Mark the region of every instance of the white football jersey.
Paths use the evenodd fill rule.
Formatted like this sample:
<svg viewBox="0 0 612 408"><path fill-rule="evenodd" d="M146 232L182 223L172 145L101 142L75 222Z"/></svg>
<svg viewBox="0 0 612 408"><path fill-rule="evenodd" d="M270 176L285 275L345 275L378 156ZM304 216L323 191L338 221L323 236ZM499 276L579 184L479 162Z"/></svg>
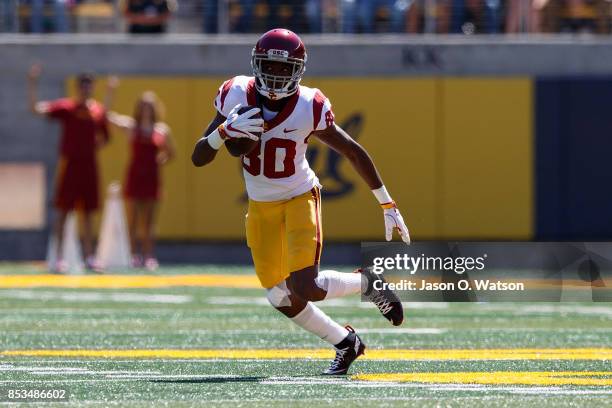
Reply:
<svg viewBox="0 0 612 408"><path fill-rule="evenodd" d="M316 186L320 186L318 178L310 167L305 155L309 136L315 130L322 130L334 124L334 118L330 102L318 89L300 86L298 92L290 97L284 109L273 118L265 123L265 130L257 147L248 155L242 157L244 177L249 198L255 201L275 201L288 199L303 194ZM236 76L222 84L215 98L214 104L217 111L226 117L236 104L248 105L257 105L257 100L260 96L255 88L254 77Z"/></svg>

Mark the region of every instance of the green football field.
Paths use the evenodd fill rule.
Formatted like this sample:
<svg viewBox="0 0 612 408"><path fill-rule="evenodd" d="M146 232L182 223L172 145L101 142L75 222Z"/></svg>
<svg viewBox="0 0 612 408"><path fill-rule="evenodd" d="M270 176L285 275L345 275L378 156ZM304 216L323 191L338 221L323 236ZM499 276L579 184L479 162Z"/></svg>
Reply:
<svg viewBox="0 0 612 408"><path fill-rule="evenodd" d="M366 355L355 362L348 376L331 378L318 375L334 357L326 343L301 330L269 306L249 267L218 267L210 266L166 267L151 275L124 273L115 275L49 276L39 264L0 264L0 388L3 402L9 389L58 389L67 391L70 401L51 405L138 406L326 407L331 406L444 406L495 407L516 406L612 406L612 305L604 303L491 303L485 304L405 303L406 315L404 326L393 328L373 307L356 297L320 302L321 308L342 324L352 324L367 345Z"/></svg>

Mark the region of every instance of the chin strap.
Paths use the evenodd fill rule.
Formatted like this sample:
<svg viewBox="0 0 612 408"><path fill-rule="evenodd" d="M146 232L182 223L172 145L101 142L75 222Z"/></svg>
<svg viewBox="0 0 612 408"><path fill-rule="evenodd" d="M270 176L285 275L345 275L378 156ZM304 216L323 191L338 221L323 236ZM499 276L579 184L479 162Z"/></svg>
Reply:
<svg viewBox="0 0 612 408"><path fill-rule="evenodd" d="M269 99L273 100L277 100L281 99L286 98L295 94L299 87L299 80L297 83L292 92L288 92L290 91L277 92L273 90L268 90L258 84L264 80L257 78L255 82L255 86L259 94Z"/></svg>

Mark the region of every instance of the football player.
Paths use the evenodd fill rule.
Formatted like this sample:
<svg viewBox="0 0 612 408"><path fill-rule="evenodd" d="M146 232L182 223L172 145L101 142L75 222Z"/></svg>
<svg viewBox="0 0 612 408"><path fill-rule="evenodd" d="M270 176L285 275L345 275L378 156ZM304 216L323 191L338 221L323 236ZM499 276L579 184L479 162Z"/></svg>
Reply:
<svg viewBox="0 0 612 408"><path fill-rule="evenodd" d="M242 156L243 169L249 201L248 213L246 217L246 241L251 251L256 273L263 287L267 289L267 298L272 305L296 324L333 345L336 351L336 357L324 374L346 374L352 362L364 352L365 345L350 326L343 327L334 321L312 302L363 292L394 325L401 325L403 318L401 302L391 290L374 290L374 281L384 279L366 270L351 274L319 269L322 243L320 187L318 179L305 158L308 140L314 136L346 157L367 184L382 207L387 240L391 240L393 231L397 231L404 242L410 243L409 232L395 203L387 191L368 153L335 123L330 101L320 90L300 85L307 59L305 47L298 35L286 29L274 29L264 34L258 41L252 51L251 61L253 76L237 76L222 83L214 101L217 114L195 146L192 159L195 166L204 166L211 162L226 141L247 138L259 142L251 152ZM240 107L255 106L239 115Z"/></svg>

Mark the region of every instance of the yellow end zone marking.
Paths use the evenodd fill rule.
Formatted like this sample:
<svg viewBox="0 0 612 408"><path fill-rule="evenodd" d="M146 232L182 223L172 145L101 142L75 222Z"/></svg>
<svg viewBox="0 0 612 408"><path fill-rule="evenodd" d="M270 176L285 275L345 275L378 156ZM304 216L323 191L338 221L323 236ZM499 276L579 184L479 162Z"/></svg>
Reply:
<svg viewBox="0 0 612 408"><path fill-rule="evenodd" d="M247 288L262 288L255 275L200 274L174 275L122 275L118 274L102 275L68 276L62 275L45 274L41 275L0 275L0 288L58 287L63 288L153 288L183 286L208 287Z"/></svg>
<svg viewBox="0 0 612 408"><path fill-rule="evenodd" d="M498 371L494 372L449 372L393 373L369 374L361 374L350 376L355 380L386 382L406 382L419 383L456 384L507 385L538 385L543 386L566 385L599 386L612 386L612 372L584 372L578 371L556 372L527 372Z"/></svg>
<svg viewBox="0 0 612 408"><path fill-rule="evenodd" d="M132 350L124 349L76 349L70 350L41 349L37 350L8 350L0 352L0 356L78 357L121 358L155 358L178 359L331 359L334 355L331 349L136 349ZM400 349L368 349L360 359L365 360L522 360L608 360L612 359L612 348L577 348L575 349L422 349L418 350Z"/></svg>
<svg viewBox="0 0 612 408"><path fill-rule="evenodd" d="M56 287L61 288L153 288L183 286L209 287L246 288L262 288L255 275L201 274L173 275L124 275L120 274L98 275L72 276L47 274L39 275L0 275L0 288ZM554 286L554 282L531 280L523 280L528 287L533 283L534 287ZM572 283L564 281L564 285ZM589 283L588 290L592 289Z"/></svg>

